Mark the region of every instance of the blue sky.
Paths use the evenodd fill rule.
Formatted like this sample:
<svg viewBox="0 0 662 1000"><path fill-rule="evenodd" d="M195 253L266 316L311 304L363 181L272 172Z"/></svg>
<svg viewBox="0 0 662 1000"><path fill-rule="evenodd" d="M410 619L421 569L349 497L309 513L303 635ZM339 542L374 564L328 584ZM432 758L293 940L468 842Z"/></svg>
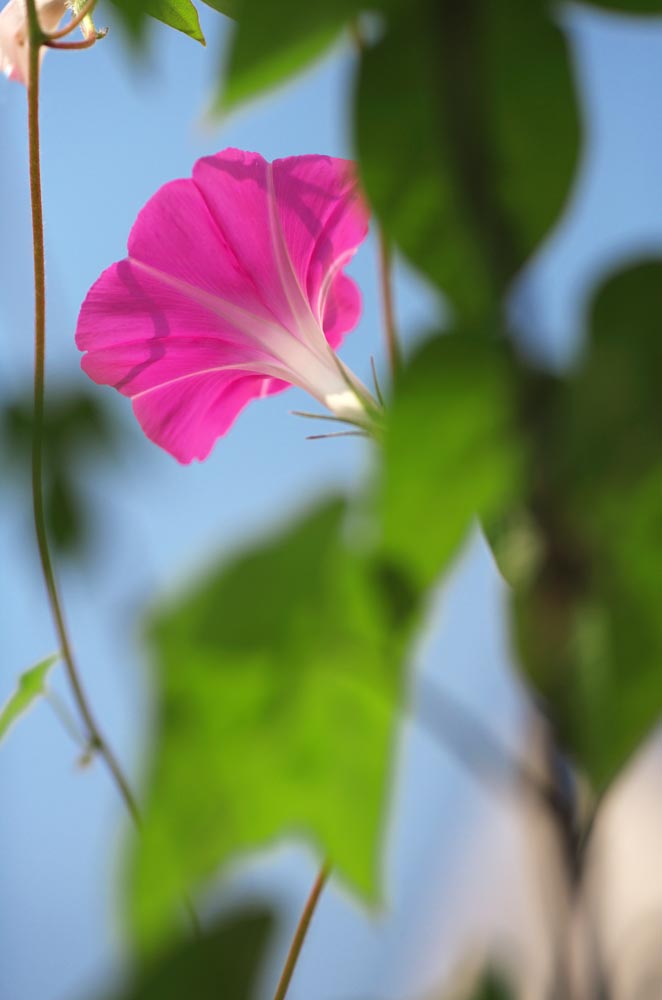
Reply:
<svg viewBox="0 0 662 1000"><path fill-rule="evenodd" d="M307 152L352 155L346 107L352 87L353 55L343 47L290 87L219 124L202 120L227 39L224 21L205 8L201 11L208 49L156 26L149 67L135 66L114 27L106 40L84 55L48 54L43 77L43 158L49 289L49 377L52 385L85 385L72 337L78 308L88 287L104 267L121 256L136 212L163 181L188 174L196 157L230 145L257 150L268 158ZM93 552L82 564L63 565L60 574L68 615L88 689L106 730L136 783L149 728L149 681L138 629L141 610L160 594L180 585L214 554L225 556L329 489L357 489L370 466L370 452L357 441L306 443L307 427L288 413L306 403L297 391L254 404L205 464L182 467L141 437L125 401L101 388L116 411L125 437L115 457L83 469L82 485L99 525ZM119 921L122 844L127 830L121 806L100 765L78 769L76 751L43 704L11 734L0 754L0 996L13 1000L84 1000L116 968L124 948ZM529 269L525 294L536 328L535 350L555 364L565 362L577 347L589 284L611 262L662 246L662 136L659 110L662 91L662 24L630 21L573 6L565 9L564 20L572 36L589 140L567 213ZM372 924L336 885L324 897L291 999L318 1000L314 987L322 972L331 997L402 997L414 976L433 976L444 921L442 888L459 865L459 844L489 813L490 805L451 759L407 723L399 741L396 790L385 853L390 912ZM477 536L431 614L429 638L416 656L421 668L436 673L509 739L522 704L509 675L501 584ZM24 91L0 80L0 221L0 393L12 393L29 383L32 361L30 252ZM0 494L0 703L20 672L55 646L38 577L26 498L3 479ZM225 884L226 894L265 893L285 909L284 941L314 873L316 860L300 845L282 845L277 852L246 863ZM364 318L343 349L345 360L367 381L371 353L384 372L374 246L369 239L350 269L364 292ZM395 285L400 326L408 345L441 313L431 290L402 266ZM67 697L61 677L53 683Z"/></svg>

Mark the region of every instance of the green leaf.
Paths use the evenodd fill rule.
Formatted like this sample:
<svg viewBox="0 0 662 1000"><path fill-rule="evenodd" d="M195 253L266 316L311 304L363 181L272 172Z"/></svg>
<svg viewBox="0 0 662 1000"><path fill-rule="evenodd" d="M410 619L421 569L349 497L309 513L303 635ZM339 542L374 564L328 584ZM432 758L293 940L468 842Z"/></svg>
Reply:
<svg viewBox="0 0 662 1000"><path fill-rule="evenodd" d="M444 994L444 1000L482 1000L510 1000L515 995L506 987L504 978L490 970L486 973L482 972L479 979L477 974L466 971L460 971L451 985L446 987ZM475 960L475 956L467 956L467 969L471 968Z"/></svg>
<svg viewBox="0 0 662 1000"><path fill-rule="evenodd" d="M659 391L662 350L658 319L662 312L662 263L657 262L630 269L609 281L599 294L592 315L592 337L582 365L566 386L560 384L534 479L547 483L546 509L536 504L546 523L550 543L533 582L518 598L520 640L529 669L546 696L563 740L598 787L605 786L662 715L662 617L659 613L659 589L662 576L662 396Z"/></svg>
<svg viewBox="0 0 662 1000"><path fill-rule="evenodd" d="M264 959L272 933L274 923L272 914L266 910L248 909L225 916L201 938L178 944L142 973L135 985L122 994L122 1000L179 1000L187 996L194 1000L254 1000L259 981L264 971Z"/></svg>
<svg viewBox="0 0 662 1000"><path fill-rule="evenodd" d="M79 467L81 462L111 454L115 441L115 427L109 411L102 404L101 396L78 392L64 391L48 400L44 425L44 493L46 518L53 543L65 554L80 555L93 535L94 521L80 487ZM30 476L33 423L32 394L30 390L13 400L7 400L0 408L0 453L5 468L13 465L16 475L7 478L16 479L22 474L27 485Z"/></svg>
<svg viewBox="0 0 662 1000"><path fill-rule="evenodd" d="M231 18L235 18L237 12L238 0L202 0L206 5L223 14Z"/></svg>
<svg viewBox="0 0 662 1000"><path fill-rule="evenodd" d="M389 417L385 447L385 467L383 493L384 542L387 553L410 572L419 584L428 585L445 569L458 550L476 516L489 520L499 515L519 489L521 457L515 427L513 391L509 365L498 343L467 333L455 333L434 338L419 351L399 379Z"/></svg>
<svg viewBox="0 0 662 1000"><path fill-rule="evenodd" d="M217 101L218 111L225 111L284 81L324 53L337 37L358 6L358 0L338 0L332 3L320 3L301 0L239 0L238 24L230 54L228 72Z"/></svg>
<svg viewBox="0 0 662 1000"><path fill-rule="evenodd" d="M118 9L127 28L134 37L140 37L142 33L146 16L150 16L200 42L204 45L206 41L201 30L197 11L191 0L111 0L114 6Z"/></svg>
<svg viewBox="0 0 662 1000"><path fill-rule="evenodd" d="M639 15L642 14L662 15L662 0L583 0L584 3L606 9L625 14Z"/></svg>
<svg viewBox="0 0 662 1000"><path fill-rule="evenodd" d="M0 741L4 738L11 727L32 705L36 699L44 693L47 674L59 658L59 654L53 654L20 676L16 690L3 707L0 708Z"/></svg>
<svg viewBox="0 0 662 1000"><path fill-rule="evenodd" d="M502 979L497 977L490 973L483 980L479 986L472 994L472 1000L509 1000L513 995L510 990L506 989Z"/></svg>
<svg viewBox="0 0 662 1000"><path fill-rule="evenodd" d="M505 287L555 222L566 200L578 157L579 124L567 46L545 5L527 0L464 0L421 0L393 18L383 38L365 53L360 70L356 123L360 167L366 191L384 229L416 266L440 286L464 319L475 320L494 308Z"/></svg>
<svg viewBox="0 0 662 1000"><path fill-rule="evenodd" d="M475 995L474 1000L509 1000L513 995L504 985L500 979L489 976L481 986Z"/></svg>
<svg viewBox="0 0 662 1000"><path fill-rule="evenodd" d="M344 505L336 501L320 508L268 544L215 571L177 603L156 613L149 630L161 689L160 727L144 825L135 867L134 898L137 930L147 946L165 930L184 886L195 888L237 854L257 849L288 835L309 836L338 873L365 893L375 895L378 883L379 847L403 654L403 603L389 579L371 561L353 553L341 539Z"/></svg>

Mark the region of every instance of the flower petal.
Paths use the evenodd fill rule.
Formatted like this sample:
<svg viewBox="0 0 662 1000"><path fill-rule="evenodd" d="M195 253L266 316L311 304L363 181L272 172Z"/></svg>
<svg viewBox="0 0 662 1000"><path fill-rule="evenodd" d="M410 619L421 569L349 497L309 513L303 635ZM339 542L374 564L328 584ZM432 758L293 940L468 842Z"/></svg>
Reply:
<svg viewBox="0 0 662 1000"><path fill-rule="evenodd" d="M158 386L152 390L138 395L133 399L134 412L146 435L182 463L187 464L196 459L201 461L208 456L217 439L228 431L241 411L252 399L277 392L288 387L287 383L248 373L213 372L198 374Z"/></svg>
<svg viewBox="0 0 662 1000"><path fill-rule="evenodd" d="M266 320L273 321L271 311L259 295L251 272L240 262L195 182L190 179L181 179L166 184L151 198L140 212L129 237L128 250L130 257L195 287L221 297ZM243 224L250 232L253 228L253 221L250 216L243 216Z"/></svg>
<svg viewBox="0 0 662 1000"><path fill-rule="evenodd" d="M131 396L177 376L216 367L263 365L271 361L271 356L247 339L228 322L224 322L216 313L176 287L171 286L133 261L126 260L112 266L104 272L89 292L82 306L75 340L80 350L88 352L82 360L83 369L96 382L112 385L124 394Z"/></svg>
<svg viewBox="0 0 662 1000"><path fill-rule="evenodd" d="M274 249L273 213L270 201L269 184L270 165L258 154L229 149L216 155L198 160L193 171L193 178L229 251L229 258L238 272L251 277L252 293L269 310L272 319L295 336L301 338L301 313L305 309L306 323L312 318L300 290L295 287L284 288L284 276ZM297 301L292 301L293 294Z"/></svg>
<svg viewBox="0 0 662 1000"><path fill-rule="evenodd" d="M309 155L276 160L273 165L274 189L283 232L294 268L318 324L323 325L324 307L330 286L354 254L368 232L368 211L359 192L354 164L349 161L326 156Z"/></svg>
<svg viewBox="0 0 662 1000"><path fill-rule="evenodd" d="M337 349L342 342L346 333L351 331L357 324L361 314L362 306L361 294L355 282L344 274L339 273L331 284L322 307L323 311L322 317L324 332L328 342L333 349Z"/></svg>
<svg viewBox="0 0 662 1000"><path fill-rule="evenodd" d="M90 290L81 310L76 337L78 348L87 352L82 359L82 367L95 382L112 385L125 395L133 397L134 410L147 436L183 463L207 457L216 439L225 433L249 400L289 388L287 381L243 370L248 362L268 368L272 357L240 340L240 346L232 340L238 336L230 324L225 329L216 314L160 280L136 262L125 260L108 268Z"/></svg>
<svg viewBox="0 0 662 1000"><path fill-rule="evenodd" d="M352 165L348 161L315 155L282 159L269 164L258 154L229 149L197 162L193 176L241 269L254 276L256 290L262 302L267 303L275 320L300 339L316 340L322 325L324 300L330 283L349 260L367 233L368 214L358 192Z"/></svg>

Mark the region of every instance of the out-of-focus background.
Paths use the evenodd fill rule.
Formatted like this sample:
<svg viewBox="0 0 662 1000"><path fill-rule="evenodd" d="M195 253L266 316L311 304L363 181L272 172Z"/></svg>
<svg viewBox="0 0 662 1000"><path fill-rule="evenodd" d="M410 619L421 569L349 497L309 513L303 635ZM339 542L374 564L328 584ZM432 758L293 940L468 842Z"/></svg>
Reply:
<svg viewBox="0 0 662 1000"><path fill-rule="evenodd" d="M205 464L182 467L142 437L125 400L82 377L73 335L79 304L100 270L123 255L129 229L140 207L163 182L189 173L196 157L230 146L256 150L270 158L313 152L352 157L352 134L345 110L356 63L349 43L286 89L224 121L205 119L230 23L205 8L201 13L208 49L155 24L148 58L133 59L117 26L87 54L49 53L43 71L43 159L49 306L48 380L54 449L73 423L63 399L86 394L103 407L101 415L79 400L88 436L66 447L67 466L53 490L61 583L71 630L96 712L136 786L149 735L150 688L138 624L143 609L208 563L211 554L230 553L327 492L356 490L370 468L370 447L351 440L307 442L308 425L288 412L308 405L297 390L252 404ZM378 914L360 908L334 880L322 900L291 991L292 1000L393 999L424 996L454 966L464 942L509 941L536 981L545 965L544 874L536 864L535 824L508 785L487 789L420 720L425 692L414 685L410 710L401 725L384 858L387 904ZM127 946L121 933L123 857L129 824L101 763L86 767L48 702L41 702L0 749L0 997L4 1000L86 1000L104 992L121 974ZM662 248L662 21L630 19L568 4L562 16L572 44L587 133L584 158L566 214L520 283L513 306L537 332L531 348L551 365L567 365L580 345L585 303L597 277L614 262ZM55 648L32 538L27 474L20 453L32 368L32 307L25 93L19 86L0 86L0 403L4 412L0 458L0 704L10 694L19 673ZM477 529L432 607L416 653L416 668L514 752L527 733L528 701L512 675L504 608L505 590ZM622 925L604 933L624 940L637 918L639 883L647 883L646 912L662 905L662 874L640 860L662 837L662 816L649 807L661 798L659 738L622 781L625 805L615 809L614 829L633 831L602 904L605 921L618 909ZM320 860L294 840L242 861L218 883L220 906L242 898L271 901L282 916L272 951L277 969ZM350 266L364 296L363 318L341 352L352 368L368 381L371 355L387 381L377 286L375 243L371 237ZM444 305L416 275L398 264L395 285L398 324L406 350L444 313ZM659 783L643 819L635 787ZM78 538L73 503L87 516L88 531ZM51 686L66 704L67 690L56 670Z"/></svg>

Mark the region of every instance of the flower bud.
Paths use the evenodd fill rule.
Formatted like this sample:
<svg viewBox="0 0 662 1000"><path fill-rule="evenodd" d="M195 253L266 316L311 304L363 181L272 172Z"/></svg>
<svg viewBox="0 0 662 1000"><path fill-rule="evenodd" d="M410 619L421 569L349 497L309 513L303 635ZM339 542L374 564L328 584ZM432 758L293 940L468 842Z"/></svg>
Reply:
<svg viewBox="0 0 662 1000"><path fill-rule="evenodd" d="M0 70L10 79L27 86L29 73L29 30L26 0L10 0L0 13ZM36 0L36 6L40 24L45 32L56 31L67 10L67 3L63 0Z"/></svg>

